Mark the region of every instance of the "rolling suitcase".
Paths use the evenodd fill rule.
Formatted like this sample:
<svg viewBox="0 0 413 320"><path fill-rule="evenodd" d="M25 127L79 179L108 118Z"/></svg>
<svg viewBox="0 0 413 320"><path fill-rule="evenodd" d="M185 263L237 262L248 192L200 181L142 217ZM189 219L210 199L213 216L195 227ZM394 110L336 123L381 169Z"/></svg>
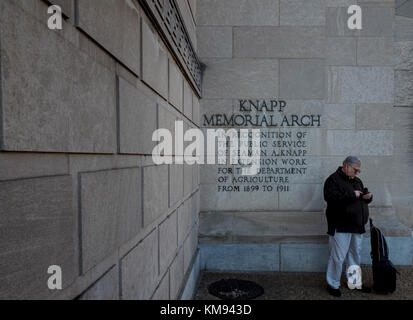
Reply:
<svg viewBox="0 0 413 320"><path fill-rule="evenodd" d="M371 243L371 250L372 266L374 286L374 291L382 293L393 293L396 289L396 274L400 274L389 259L389 255L388 248L386 241L380 229L373 225L372 219L370 219L370 231L371 235L370 239Z"/></svg>

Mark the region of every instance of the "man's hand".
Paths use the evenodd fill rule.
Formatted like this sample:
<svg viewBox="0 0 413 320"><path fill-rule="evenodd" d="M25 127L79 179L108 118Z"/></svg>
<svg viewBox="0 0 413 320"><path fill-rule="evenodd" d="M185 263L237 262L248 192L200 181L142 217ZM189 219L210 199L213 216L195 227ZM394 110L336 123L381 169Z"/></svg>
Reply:
<svg viewBox="0 0 413 320"><path fill-rule="evenodd" d="M372 194L370 193L367 194L362 197L364 200L368 200L372 198Z"/></svg>
<svg viewBox="0 0 413 320"><path fill-rule="evenodd" d="M362 192L358 190L353 191L355 192L356 196L356 198L359 198L362 194Z"/></svg>

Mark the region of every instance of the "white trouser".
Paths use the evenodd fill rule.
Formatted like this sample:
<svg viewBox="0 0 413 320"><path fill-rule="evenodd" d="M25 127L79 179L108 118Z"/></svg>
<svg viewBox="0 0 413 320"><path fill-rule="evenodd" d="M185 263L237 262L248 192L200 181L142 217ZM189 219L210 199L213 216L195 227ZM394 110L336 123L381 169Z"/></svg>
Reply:
<svg viewBox="0 0 413 320"><path fill-rule="evenodd" d="M329 258L327 270L327 281L330 286L336 289L340 288L340 281L343 268L343 261L345 263L346 272L349 267L353 265L360 266L360 255L362 247L362 240L363 238L361 234L351 233L338 233L336 232L334 236L329 236ZM347 280L350 276L346 273Z"/></svg>

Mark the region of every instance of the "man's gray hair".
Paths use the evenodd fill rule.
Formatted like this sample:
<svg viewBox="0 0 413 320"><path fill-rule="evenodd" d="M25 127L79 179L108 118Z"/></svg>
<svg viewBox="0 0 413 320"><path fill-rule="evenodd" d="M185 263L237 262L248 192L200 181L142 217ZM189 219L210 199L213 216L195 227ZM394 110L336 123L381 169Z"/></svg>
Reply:
<svg viewBox="0 0 413 320"><path fill-rule="evenodd" d="M355 164L357 165L361 165L361 162L357 157L353 156L349 156L343 161L343 165L347 164L351 165Z"/></svg>

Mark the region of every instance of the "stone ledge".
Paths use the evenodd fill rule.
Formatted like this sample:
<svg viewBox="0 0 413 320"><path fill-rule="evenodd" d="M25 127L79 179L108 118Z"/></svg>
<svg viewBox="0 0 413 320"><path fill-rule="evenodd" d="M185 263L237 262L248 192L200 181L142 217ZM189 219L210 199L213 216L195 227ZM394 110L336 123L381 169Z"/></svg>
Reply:
<svg viewBox="0 0 413 320"><path fill-rule="evenodd" d="M191 261L190 266L185 274L183 284L179 294L179 300L193 300L196 294L199 285L201 268L200 263L200 252L198 248L193 256Z"/></svg>
<svg viewBox="0 0 413 320"><path fill-rule="evenodd" d="M328 256L328 243L297 243L261 244L243 243L241 244L200 244L201 262L201 270L219 272L325 272L327 268ZM399 266L411 266L413 263L413 237L386 237L389 248L389 256L394 265ZM371 265L370 250L370 240L364 237L363 241L361 255L361 265Z"/></svg>
<svg viewBox="0 0 413 320"><path fill-rule="evenodd" d="M200 219L199 242L203 244L258 243L326 243L328 240L327 229L327 225L324 212L318 212L200 212ZM396 216L392 208L380 208L370 207L370 216L376 226L380 228L386 237L412 237L412 230L401 222ZM369 225L367 223L365 237L369 237Z"/></svg>

